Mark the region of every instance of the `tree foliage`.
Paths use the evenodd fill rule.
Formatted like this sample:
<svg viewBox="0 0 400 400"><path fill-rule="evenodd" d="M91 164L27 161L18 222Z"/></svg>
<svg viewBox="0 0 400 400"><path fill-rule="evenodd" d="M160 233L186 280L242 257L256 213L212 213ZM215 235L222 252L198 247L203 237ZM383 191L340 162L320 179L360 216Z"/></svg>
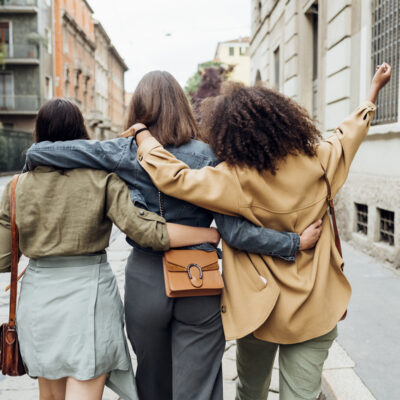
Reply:
<svg viewBox="0 0 400 400"><path fill-rule="evenodd" d="M191 102L196 118L198 117L198 108L203 99L212 96L218 95L222 82L228 78L233 69L233 66L225 66L218 62L207 62L199 65L198 71L189 79L185 88L185 91Z"/></svg>

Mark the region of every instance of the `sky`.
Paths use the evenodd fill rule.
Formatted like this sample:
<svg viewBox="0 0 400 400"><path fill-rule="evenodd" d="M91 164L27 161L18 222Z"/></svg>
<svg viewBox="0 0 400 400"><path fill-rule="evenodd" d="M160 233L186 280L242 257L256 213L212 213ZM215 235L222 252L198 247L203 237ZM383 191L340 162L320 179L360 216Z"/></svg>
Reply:
<svg viewBox="0 0 400 400"><path fill-rule="evenodd" d="M133 91L141 77L147 72L157 69L170 71L183 87L187 80L197 69L197 64L213 59L218 42L250 35L250 10L251 0L88 0L95 13L94 15L103 25L116 48L127 64L130 70L125 74L125 89L129 92Z"/></svg>

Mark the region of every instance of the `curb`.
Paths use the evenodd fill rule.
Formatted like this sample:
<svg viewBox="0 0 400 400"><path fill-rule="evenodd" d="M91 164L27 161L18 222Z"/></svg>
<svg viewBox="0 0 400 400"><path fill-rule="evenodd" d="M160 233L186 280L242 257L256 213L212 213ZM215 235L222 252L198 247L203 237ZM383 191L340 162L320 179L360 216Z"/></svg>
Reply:
<svg viewBox="0 0 400 400"><path fill-rule="evenodd" d="M328 358L325 364L322 376L322 391L327 400L376 400L375 398L359 377L354 369L356 365L354 361L349 356L345 350L335 341L330 349Z"/></svg>

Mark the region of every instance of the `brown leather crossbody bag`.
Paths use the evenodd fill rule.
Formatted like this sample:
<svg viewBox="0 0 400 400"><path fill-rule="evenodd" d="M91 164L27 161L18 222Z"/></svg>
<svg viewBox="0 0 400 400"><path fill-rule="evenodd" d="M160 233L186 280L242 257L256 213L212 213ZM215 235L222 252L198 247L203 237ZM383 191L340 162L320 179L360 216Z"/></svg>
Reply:
<svg viewBox="0 0 400 400"><path fill-rule="evenodd" d="M325 169L321 162L321 166L323 170L324 174L324 179L326 183L327 187L327 202L329 207L329 211L331 219L333 230L334 231L335 243L337 249L341 257L343 258L341 243L341 242L337 225L334 204L332 194L331 186ZM347 309L341 318L341 321L345 319L347 315ZM344 268L344 263L341 266L342 272Z"/></svg>
<svg viewBox="0 0 400 400"><path fill-rule="evenodd" d="M26 373L19 349L19 344L15 326L16 316L17 290L17 282L19 255L19 240L18 229L16 223L16 205L15 194L16 186L18 181L19 175L15 175L12 180L11 193L10 212L12 243L11 273L9 322L1 325L0 330L0 369L3 375L16 376L20 376Z"/></svg>
<svg viewBox="0 0 400 400"><path fill-rule="evenodd" d="M204 296L217 295L221 293L224 286L223 280L219 271L218 256L216 251L211 252L200 250L186 250L174 249L165 252L163 256L163 267L166 295L172 298L181 297ZM160 215L164 218L165 212L163 202L163 195L159 191L159 197Z"/></svg>

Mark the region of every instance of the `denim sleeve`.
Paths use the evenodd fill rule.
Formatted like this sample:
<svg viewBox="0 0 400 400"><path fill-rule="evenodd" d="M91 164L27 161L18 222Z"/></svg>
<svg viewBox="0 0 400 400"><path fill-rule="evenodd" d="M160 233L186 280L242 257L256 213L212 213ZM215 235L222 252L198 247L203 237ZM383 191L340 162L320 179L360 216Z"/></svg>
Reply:
<svg viewBox="0 0 400 400"><path fill-rule="evenodd" d="M59 168L71 169L74 168L91 168L111 171L112 172L116 170L124 155L129 149L131 139L118 138L106 141L84 140L62 141L54 142L46 141L34 144L30 148L27 153L24 171L32 169L36 166L41 165L53 166Z"/></svg>
<svg viewBox="0 0 400 400"><path fill-rule="evenodd" d="M285 260L294 262L300 245L300 238L298 234L289 232L281 232L266 228L259 227L242 218L235 217L214 213L214 217L219 231L222 237L229 246L242 250L254 253L262 254L279 257Z"/></svg>
<svg viewBox="0 0 400 400"><path fill-rule="evenodd" d="M133 203L136 207L142 208L148 210L147 202L141 192L136 188L130 185L128 185L130 193L130 197Z"/></svg>

